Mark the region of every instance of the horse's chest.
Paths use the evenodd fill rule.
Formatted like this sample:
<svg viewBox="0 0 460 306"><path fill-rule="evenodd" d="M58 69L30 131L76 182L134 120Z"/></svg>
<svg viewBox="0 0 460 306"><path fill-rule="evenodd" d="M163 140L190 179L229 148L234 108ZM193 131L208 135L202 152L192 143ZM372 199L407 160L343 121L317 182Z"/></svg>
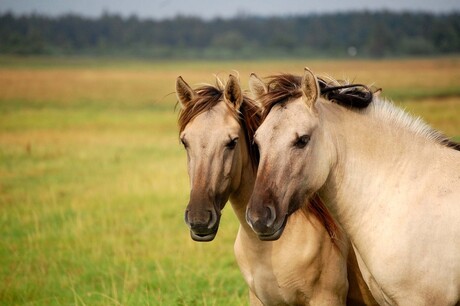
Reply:
<svg viewBox="0 0 460 306"><path fill-rule="evenodd" d="M304 305L308 302L311 291L313 291L311 287L307 282L304 275L299 275L299 273L295 271L283 271L275 269L269 269L265 266L255 270L254 272L252 285L256 294L265 305L281 305L285 304L290 305L295 305L300 304Z"/></svg>

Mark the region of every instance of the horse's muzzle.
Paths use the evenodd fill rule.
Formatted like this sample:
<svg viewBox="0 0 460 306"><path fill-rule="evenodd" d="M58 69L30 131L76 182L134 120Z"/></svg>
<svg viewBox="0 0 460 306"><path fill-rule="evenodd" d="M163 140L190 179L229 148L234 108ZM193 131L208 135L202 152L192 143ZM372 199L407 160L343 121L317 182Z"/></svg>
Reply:
<svg viewBox="0 0 460 306"><path fill-rule="evenodd" d="M287 220L287 215L284 219L280 226L277 226L276 219L276 211L272 205L266 205L263 210L258 210L259 213L253 211L248 208L246 212L246 220L253 230L258 236L260 240L267 241L271 241L279 239L284 230Z"/></svg>
<svg viewBox="0 0 460 306"><path fill-rule="evenodd" d="M194 241L198 241L203 242L212 241L215 237L217 233L220 221L220 215L214 210L208 210L204 212L201 212L194 214L189 210L186 210L185 215L185 221L190 229L190 233L191 237Z"/></svg>

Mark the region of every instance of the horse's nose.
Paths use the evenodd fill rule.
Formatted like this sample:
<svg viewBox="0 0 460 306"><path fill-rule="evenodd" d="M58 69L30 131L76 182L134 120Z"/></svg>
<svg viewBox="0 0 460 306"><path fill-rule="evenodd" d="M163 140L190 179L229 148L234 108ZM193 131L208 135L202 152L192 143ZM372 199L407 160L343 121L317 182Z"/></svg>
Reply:
<svg viewBox="0 0 460 306"><path fill-rule="evenodd" d="M276 218L276 212L274 207L271 203L267 205L265 205L260 209L256 209L258 210L248 208L246 212L246 219L248 223L256 233L264 234L272 229L274 222Z"/></svg>
<svg viewBox="0 0 460 306"><path fill-rule="evenodd" d="M185 213L185 221L188 226L192 230L197 233L207 233L215 227L217 220L217 213L213 210L191 210L187 209Z"/></svg>

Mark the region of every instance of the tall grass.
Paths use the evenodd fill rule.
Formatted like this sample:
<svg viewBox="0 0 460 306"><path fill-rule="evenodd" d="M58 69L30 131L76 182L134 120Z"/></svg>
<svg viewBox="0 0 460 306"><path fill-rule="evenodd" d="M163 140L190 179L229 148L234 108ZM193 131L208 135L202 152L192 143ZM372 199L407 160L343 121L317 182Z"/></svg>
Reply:
<svg viewBox="0 0 460 306"><path fill-rule="evenodd" d="M349 77L361 83L375 82L388 96L400 99L403 106L451 136L460 136L460 60L454 59L390 61L345 61L210 62L152 62L76 59L69 60L0 58L0 225L2 237L0 241L0 305L247 305L247 289L233 257L233 242L239 225L230 208L226 208L216 240L210 243L193 243L183 220L183 212L188 199L188 181L185 155L177 138L174 86L175 78L180 74L191 84L214 82L212 74L217 73L223 77L238 69L244 88L251 70L263 76L279 72L300 73L306 64L319 73L326 72L337 78Z"/></svg>

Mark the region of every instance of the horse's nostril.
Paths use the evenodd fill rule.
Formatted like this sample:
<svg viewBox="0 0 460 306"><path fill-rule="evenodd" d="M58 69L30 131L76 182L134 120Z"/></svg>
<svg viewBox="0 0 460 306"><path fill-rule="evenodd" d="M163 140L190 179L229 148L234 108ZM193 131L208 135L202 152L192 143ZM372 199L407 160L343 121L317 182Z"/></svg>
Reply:
<svg viewBox="0 0 460 306"><path fill-rule="evenodd" d="M250 225L252 225L252 220L250 211L250 207L247 207L245 216L246 222Z"/></svg>
<svg viewBox="0 0 460 306"><path fill-rule="evenodd" d="M272 227L276 218L276 213L275 209L272 205L269 205L265 208L267 208L268 212L266 224L267 227Z"/></svg>
<svg viewBox="0 0 460 306"><path fill-rule="evenodd" d="M210 217L209 220L208 225L208 229L209 229L213 228L215 224L217 221L217 214L215 210L209 210Z"/></svg>
<svg viewBox="0 0 460 306"><path fill-rule="evenodd" d="M186 224L190 225L188 215L189 211L187 210L186 210L184 215L184 219Z"/></svg>
<svg viewBox="0 0 460 306"><path fill-rule="evenodd" d="M184 216L185 222L189 228L195 231L202 232L206 232L212 229L216 228L219 222L219 217L218 212L212 209L195 211L187 209Z"/></svg>
<svg viewBox="0 0 460 306"><path fill-rule="evenodd" d="M276 219L276 211L273 205L266 205L260 212L262 213L254 215L252 211L248 208L246 212L246 220L249 225L254 229L255 227L258 228L270 228L273 226Z"/></svg>

